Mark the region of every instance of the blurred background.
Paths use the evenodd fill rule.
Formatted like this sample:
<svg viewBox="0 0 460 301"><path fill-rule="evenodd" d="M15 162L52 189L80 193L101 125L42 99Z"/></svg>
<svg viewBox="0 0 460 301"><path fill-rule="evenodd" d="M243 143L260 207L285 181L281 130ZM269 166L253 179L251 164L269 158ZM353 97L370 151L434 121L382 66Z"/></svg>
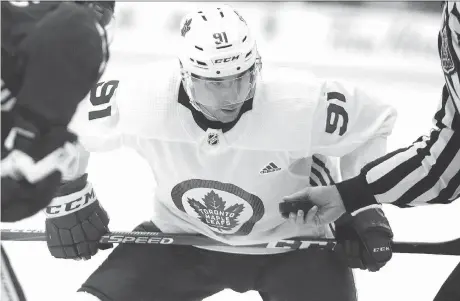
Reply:
<svg viewBox="0 0 460 301"><path fill-rule="evenodd" d="M411 67L417 66L418 76L427 76L438 71L436 34L440 23L441 2L366 2L362 1L348 2L275 2L227 2L241 12L258 40L259 50L264 60L290 65L299 68L313 68L310 70L326 73L333 67L332 73L338 76L348 68L365 71L374 67L393 72L411 72ZM194 3L162 2L119 2L117 4L115 37L113 41L112 48L116 55L133 56L138 59L155 59L173 56L177 49L179 24L183 15L192 9L209 5L209 2Z"/></svg>
<svg viewBox="0 0 460 301"><path fill-rule="evenodd" d="M428 134L444 81L437 52L437 35L441 21L441 2L371 2L357 1L353 2L229 2L245 19L258 40L258 48L265 65L284 66L296 70L307 71L321 77L335 78L352 82L385 101L392 103L398 111L399 117L393 133L389 138L389 151L406 146L423 134ZM178 45L180 20L189 10L210 5L210 3L174 2L133 2L117 2L115 24L113 31L112 53L107 75L115 79L121 73L137 76L150 76L146 74L138 74L140 66L150 61L174 58ZM94 153L90 161L89 176L99 198L111 217L111 230L128 230L151 216L151 195L155 187L155 182L145 162L131 150L122 149L108 153ZM397 254L378 274L355 270L360 301L385 301L390 300L431 301L442 283L460 259L452 256L406 255ZM17 269L30 301L59 301L76 289L111 251L102 251L89 261L58 260L51 257L44 243L22 243L5 243L13 265ZM384 206L397 240L416 241L439 241L460 237L460 201L447 206L435 206L407 210ZM254 292L241 295L226 290L206 301L261 301L260 297ZM5 227L44 229L44 216L39 214L31 218ZM37 277L36 271L45 271L49 277ZM133 90L133 102L136 96ZM53 282L60 277L61 281Z"/></svg>

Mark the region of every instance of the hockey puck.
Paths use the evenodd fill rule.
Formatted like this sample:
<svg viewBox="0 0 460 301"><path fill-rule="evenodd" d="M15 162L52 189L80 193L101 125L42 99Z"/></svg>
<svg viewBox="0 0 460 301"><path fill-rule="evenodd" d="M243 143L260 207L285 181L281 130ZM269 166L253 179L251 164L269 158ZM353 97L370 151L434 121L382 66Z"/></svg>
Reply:
<svg viewBox="0 0 460 301"><path fill-rule="evenodd" d="M294 201L292 202L283 202L279 204L279 210L281 214L284 218L288 218L291 212L296 214L300 210L304 211L305 216L309 210L314 206L312 203L305 201Z"/></svg>

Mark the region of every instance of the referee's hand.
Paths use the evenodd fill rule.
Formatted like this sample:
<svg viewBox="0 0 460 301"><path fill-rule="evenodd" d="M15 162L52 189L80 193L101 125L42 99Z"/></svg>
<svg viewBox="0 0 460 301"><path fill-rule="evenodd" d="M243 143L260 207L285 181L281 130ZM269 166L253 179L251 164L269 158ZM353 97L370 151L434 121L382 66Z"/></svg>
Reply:
<svg viewBox="0 0 460 301"><path fill-rule="evenodd" d="M318 186L314 187L307 187L291 195L284 197L282 201L287 202L300 201L309 202L318 207L314 217L310 219L316 226L326 225L335 221L346 211L341 197L336 187L334 186Z"/></svg>

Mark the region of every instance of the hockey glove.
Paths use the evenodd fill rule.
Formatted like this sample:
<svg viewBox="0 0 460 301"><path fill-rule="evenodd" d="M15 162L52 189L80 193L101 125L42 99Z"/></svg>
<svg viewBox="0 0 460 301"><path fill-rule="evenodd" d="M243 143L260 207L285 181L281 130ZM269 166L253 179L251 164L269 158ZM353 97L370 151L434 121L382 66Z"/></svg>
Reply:
<svg viewBox="0 0 460 301"><path fill-rule="evenodd" d="M16 107L10 111L2 111L2 142L1 147L2 163L1 174L2 178L1 197L2 203L1 210L2 222L14 222L31 216L47 206L50 202L60 184L63 173L67 173L74 168L78 154L75 142L77 137L69 132L65 126L51 126L34 114Z"/></svg>
<svg viewBox="0 0 460 301"><path fill-rule="evenodd" d="M346 213L336 221L335 235L339 245L338 250L344 254L350 268L358 268L374 272L379 270L391 259L392 255L391 243L393 238L393 233L386 217L381 209L369 209L359 213L355 216Z"/></svg>
<svg viewBox="0 0 460 301"><path fill-rule="evenodd" d="M58 190L58 194L53 200L50 206L46 208L45 213L47 217L46 222L46 233L48 249L52 255L57 258L74 259L89 259L97 253L98 249L107 249L112 247L112 244L100 244L99 241L102 236L108 232L109 217L105 210L102 208L94 193L92 186L87 180L87 174L84 175L73 181L65 184Z"/></svg>

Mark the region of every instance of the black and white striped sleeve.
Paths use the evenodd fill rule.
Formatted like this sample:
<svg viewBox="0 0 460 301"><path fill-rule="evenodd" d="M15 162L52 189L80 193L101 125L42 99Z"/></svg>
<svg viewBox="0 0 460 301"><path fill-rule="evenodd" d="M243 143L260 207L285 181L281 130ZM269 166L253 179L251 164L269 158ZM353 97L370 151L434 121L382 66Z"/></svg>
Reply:
<svg viewBox="0 0 460 301"><path fill-rule="evenodd" d="M438 46L441 63L445 76L446 83L442 91L441 102L433 120L434 126L429 136L423 136L407 147L392 152L366 165L358 176L338 184L337 186L348 212L354 212L362 208L380 203L388 203L401 207L410 207L420 205L449 203L460 196L460 78L458 73L460 66L460 47L459 43L460 33L460 4L456 2L447 2L444 7L442 28L439 33Z"/></svg>

